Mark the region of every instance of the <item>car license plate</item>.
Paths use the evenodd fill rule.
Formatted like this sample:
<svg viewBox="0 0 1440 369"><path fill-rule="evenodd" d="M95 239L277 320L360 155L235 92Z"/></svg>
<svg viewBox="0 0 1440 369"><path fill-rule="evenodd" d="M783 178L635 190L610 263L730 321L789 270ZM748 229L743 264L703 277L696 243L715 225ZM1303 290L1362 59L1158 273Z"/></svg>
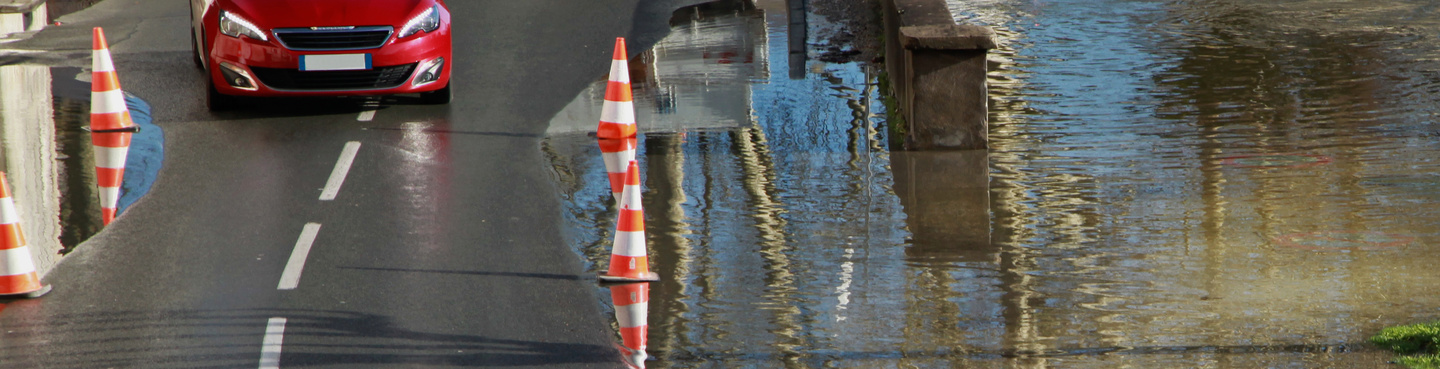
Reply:
<svg viewBox="0 0 1440 369"><path fill-rule="evenodd" d="M319 55L300 55L300 71L326 71L349 70L367 70L372 69L372 65L371 54L323 54Z"/></svg>

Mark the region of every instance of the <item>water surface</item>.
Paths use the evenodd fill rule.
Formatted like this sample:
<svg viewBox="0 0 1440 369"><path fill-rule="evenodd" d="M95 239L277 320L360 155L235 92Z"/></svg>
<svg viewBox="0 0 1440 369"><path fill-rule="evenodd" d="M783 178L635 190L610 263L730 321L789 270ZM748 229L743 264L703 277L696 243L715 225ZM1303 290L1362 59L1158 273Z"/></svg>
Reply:
<svg viewBox="0 0 1440 369"><path fill-rule="evenodd" d="M950 1L958 20L995 27L1003 47L991 53L991 151L906 153L885 150L884 109L878 102L878 66L786 58L789 20L783 1L679 11L671 35L631 65L643 131L640 152L652 268L663 278L651 288L649 367L1094 367L1377 367L1390 357L1363 341L1383 327L1440 318L1440 295L1428 293L1440 278L1433 246L1440 238L1440 168L1436 164L1440 133L1434 126L1439 21L1431 5L1405 2L1344 2ZM544 145L556 165L577 250L597 273L607 264L615 215L600 155L592 137L555 131ZM809 54L821 49L829 21L809 15ZM599 96L590 92L571 105L598 107ZM561 114L557 119L586 126L585 114ZM804 65L803 78L791 79L791 65Z"/></svg>

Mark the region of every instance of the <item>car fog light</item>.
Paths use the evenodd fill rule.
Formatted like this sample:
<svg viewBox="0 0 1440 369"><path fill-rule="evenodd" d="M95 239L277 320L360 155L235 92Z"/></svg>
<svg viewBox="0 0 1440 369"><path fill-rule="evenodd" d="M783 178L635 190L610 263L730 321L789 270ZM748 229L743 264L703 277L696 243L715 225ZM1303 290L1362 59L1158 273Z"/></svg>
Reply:
<svg viewBox="0 0 1440 369"><path fill-rule="evenodd" d="M412 86L419 86L434 82L438 80L443 70L444 60L443 58L436 58L436 59L423 63L419 69L419 72L412 83Z"/></svg>
<svg viewBox="0 0 1440 369"><path fill-rule="evenodd" d="M242 90L253 91L257 90L257 85L248 72L236 66L226 63L220 63L222 76L226 81L229 86Z"/></svg>

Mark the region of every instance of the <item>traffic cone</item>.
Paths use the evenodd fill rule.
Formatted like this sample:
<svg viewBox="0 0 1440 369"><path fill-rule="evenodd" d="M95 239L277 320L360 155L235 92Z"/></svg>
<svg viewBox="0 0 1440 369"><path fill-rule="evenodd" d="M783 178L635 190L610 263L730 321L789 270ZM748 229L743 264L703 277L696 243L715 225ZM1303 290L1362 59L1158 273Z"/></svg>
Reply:
<svg viewBox="0 0 1440 369"><path fill-rule="evenodd" d="M96 26L93 30L93 48L91 112L90 130L95 153L96 173L101 203L103 224L108 225L115 217L127 154L132 134L138 130L131 119L115 70L102 29Z"/></svg>
<svg viewBox="0 0 1440 369"><path fill-rule="evenodd" d="M19 215L7 184L4 173L0 171L0 298L31 298L38 297L50 291L50 286L41 284L30 252L20 227Z"/></svg>
<svg viewBox="0 0 1440 369"><path fill-rule="evenodd" d="M644 226L643 210L641 206L640 179L638 164L634 161L630 161L627 169L626 180L622 193L617 222L617 227L612 248L612 254L608 271L598 277L603 282L642 282L659 281L658 275L649 271Z"/></svg>
<svg viewBox="0 0 1440 369"><path fill-rule="evenodd" d="M629 76L628 75L628 64L624 38L617 38L612 59L612 63L600 120L596 133L598 138L611 139L632 138L636 136L636 123Z"/></svg>
<svg viewBox="0 0 1440 369"><path fill-rule="evenodd" d="M598 139L606 168L612 193L618 205L621 199L628 163L635 160L636 155L637 139L632 137L620 139Z"/></svg>
<svg viewBox="0 0 1440 369"><path fill-rule="evenodd" d="M648 336L648 317L649 283L632 283L609 287L622 340L621 352L626 364L632 368L638 368L643 369L648 355L646 351Z"/></svg>

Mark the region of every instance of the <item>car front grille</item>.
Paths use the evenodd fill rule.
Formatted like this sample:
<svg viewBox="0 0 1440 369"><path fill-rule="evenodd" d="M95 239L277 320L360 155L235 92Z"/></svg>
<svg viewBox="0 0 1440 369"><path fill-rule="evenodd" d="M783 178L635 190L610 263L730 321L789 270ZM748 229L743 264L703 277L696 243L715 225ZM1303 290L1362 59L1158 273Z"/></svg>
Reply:
<svg viewBox="0 0 1440 369"><path fill-rule="evenodd" d="M380 47L388 40L393 31L393 27L387 26L375 26L373 27L296 28L279 28L272 30L281 44L290 49L311 51L318 50L350 50L371 49Z"/></svg>
<svg viewBox="0 0 1440 369"><path fill-rule="evenodd" d="M339 71L301 71L297 69L286 69L251 67L257 78L265 85L275 89L286 90L359 90L393 88L405 82L416 66L416 62L399 66L379 67L369 70Z"/></svg>

